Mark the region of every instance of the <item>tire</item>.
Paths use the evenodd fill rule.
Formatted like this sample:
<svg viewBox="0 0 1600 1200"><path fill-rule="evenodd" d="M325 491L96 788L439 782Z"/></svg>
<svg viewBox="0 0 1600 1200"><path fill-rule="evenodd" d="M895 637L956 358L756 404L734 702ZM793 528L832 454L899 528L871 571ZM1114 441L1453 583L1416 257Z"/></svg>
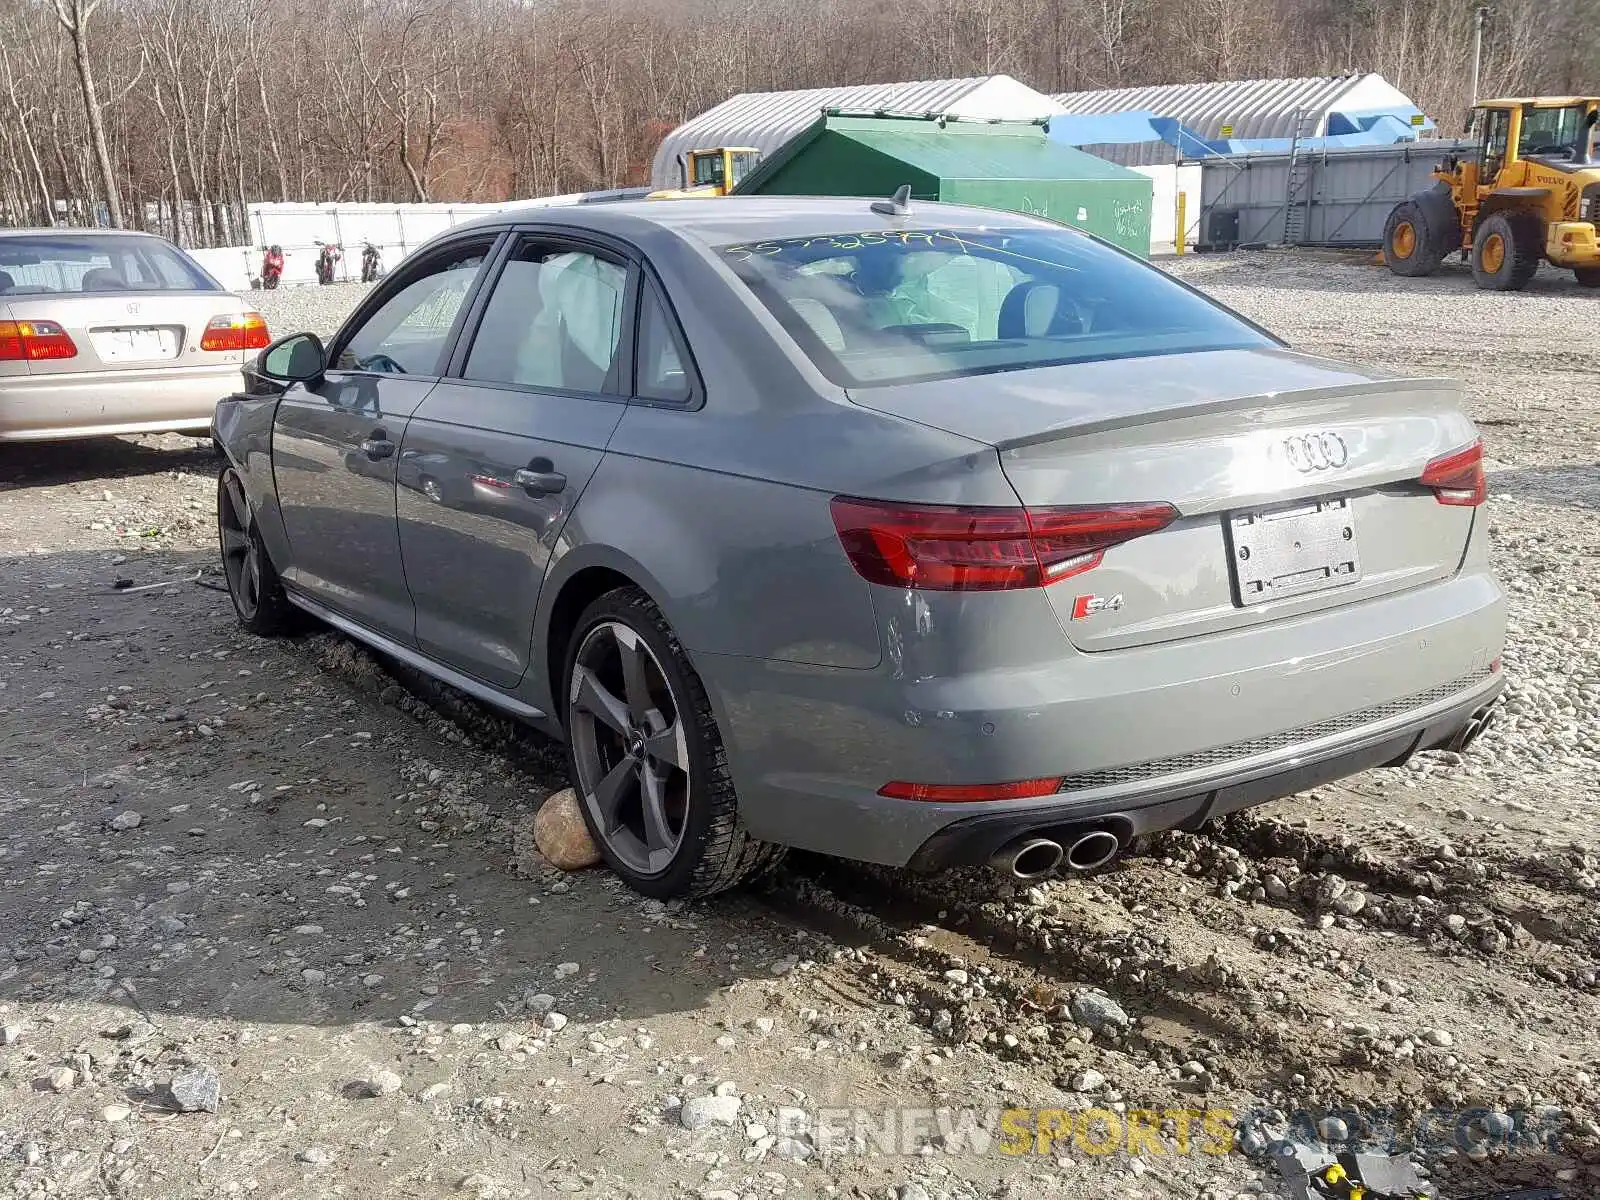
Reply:
<svg viewBox="0 0 1600 1200"><path fill-rule="evenodd" d="M1483 219L1474 236L1471 262L1474 279L1478 287L1488 290L1508 291L1524 289L1539 268L1543 250L1543 226L1539 218L1523 213L1495 212Z"/></svg>
<svg viewBox="0 0 1600 1200"><path fill-rule="evenodd" d="M249 509L242 481L234 467L230 466L220 472L218 480L218 517L219 545L228 592L240 625L250 633L260 636L280 636L294 631L299 626L298 611L289 602Z"/></svg>
<svg viewBox="0 0 1600 1200"><path fill-rule="evenodd" d="M1576 280L1580 286L1591 288L1600 288L1600 267L1592 267L1588 268L1576 268L1574 272Z"/></svg>
<svg viewBox="0 0 1600 1200"><path fill-rule="evenodd" d="M753 839L741 825L725 750L704 686L659 608L640 590L625 586L602 595L585 610L564 653L563 698L569 772L587 826L604 860L632 889L653 898L706 897L749 881L777 865L785 848ZM630 702L627 669L631 662L639 695Z"/></svg>
<svg viewBox="0 0 1600 1200"><path fill-rule="evenodd" d="M1449 250L1444 231L1431 229L1422 207L1412 201L1405 201L1392 211L1385 225L1383 246L1385 261L1394 274L1405 277L1419 277L1432 274L1438 269Z"/></svg>

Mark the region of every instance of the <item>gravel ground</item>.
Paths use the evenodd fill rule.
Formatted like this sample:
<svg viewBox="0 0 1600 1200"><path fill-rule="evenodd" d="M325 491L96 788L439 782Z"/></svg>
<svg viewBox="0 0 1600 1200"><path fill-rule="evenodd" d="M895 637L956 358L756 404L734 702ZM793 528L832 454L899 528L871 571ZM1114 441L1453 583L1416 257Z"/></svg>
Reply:
<svg viewBox="0 0 1600 1200"><path fill-rule="evenodd" d="M1600 300L1549 271L1523 296L1478 294L1459 272L1408 282L1345 259L1262 254L1189 258L1167 266L1308 350L1466 380L1494 462L1489 513L1499 567L1514 596L1507 718L1465 757L1440 754L1245 813L1201 835L1159 837L1109 873L1020 889L973 871L927 879L801 856L765 888L694 907L643 902L600 872L553 873L529 847L529 813L561 779L551 747L461 698L397 673L333 633L267 643L239 635L214 571L213 460L193 443L171 436L0 452L0 1178L35 1196L696 1196L1215 1198L1273 1194L1260 1146L1301 1113L1354 1126L1377 1105L1407 1119L1436 1106L1484 1108L1460 1151L1436 1157L1445 1196L1526 1182L1600 1194L1595 1065L1600 1047L1600 864L1594 837L1600 745L1600 650L1594 627L1600 571L1600 422L1584 340ZM1167 1119L1158 1153L1105 1155L1069 1138L1048 1154L1013 1158L951 1132L918 1153L852 1153L788 1109L967 1106L1236 1111L1238 1152L1218 1157ZM275 331L332 329L363 289L349 286L255 295ZM1498 1110L1531 1110L1560 1144L1506 1151ZM169 586L117 593L117 578Z"/></svg>

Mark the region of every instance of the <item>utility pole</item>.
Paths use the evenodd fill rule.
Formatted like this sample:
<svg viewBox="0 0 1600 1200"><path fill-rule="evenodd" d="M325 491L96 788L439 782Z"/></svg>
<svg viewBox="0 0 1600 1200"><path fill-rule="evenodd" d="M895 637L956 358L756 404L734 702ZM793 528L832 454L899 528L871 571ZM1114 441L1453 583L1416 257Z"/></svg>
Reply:
<svg viewBox="0 0 1600 1200"><path fill-rule="evenodd" d="M1471 102L1475 105L1479 98L1480 77L1483 35L1490 15L1489 5L1481 5L1475 9L1474 22L1471 86Z"/></svg>

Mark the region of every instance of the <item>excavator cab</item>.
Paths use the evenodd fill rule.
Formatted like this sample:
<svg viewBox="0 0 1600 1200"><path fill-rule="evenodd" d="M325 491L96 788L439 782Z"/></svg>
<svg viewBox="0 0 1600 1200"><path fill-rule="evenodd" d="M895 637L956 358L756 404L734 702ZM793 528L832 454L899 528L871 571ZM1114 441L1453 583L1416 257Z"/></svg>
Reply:
<svg viewBox="0 0 1600 1200"><path fill-rule="evenodd" d="M1524 288L1542 262L1573 271L1580 285L1600 288L1600 107L1600 96L1486 100L1474 107L1475 156L1447 161L1434 171L1435 184L1394 208L1385 228L1384 258L1395 274L1415 276L1433 273L1449 253L1458 252L1471 264L1476 284L1495 291Z"/></svg>
<svg viewBox="0 0 1600 1200"><path fill-rule="evenodd" d="M648 199L708 198L724 196L732 192L760 161L761 151L746 147L723 147L689 151L684 166L684 187L677 189L665 189L649 193Z"/></svg>

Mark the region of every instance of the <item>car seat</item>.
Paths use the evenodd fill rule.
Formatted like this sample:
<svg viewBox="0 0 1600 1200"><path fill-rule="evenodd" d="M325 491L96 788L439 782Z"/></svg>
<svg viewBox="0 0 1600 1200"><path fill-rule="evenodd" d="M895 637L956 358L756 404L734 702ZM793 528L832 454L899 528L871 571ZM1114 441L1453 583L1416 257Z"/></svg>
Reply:
<svg viewBox="0 0 1600 1200"><path fill-rule="evenodd" d="M1029 279L1014 286L1006 295L998 315L998 336L1003 339L1020 339L1065 336L1082 332L1082 321L1066 302L1059 285Z"/></svg>
<svg viewBox="0 0 1600 1200"><path fill-rule="evenodd" d="M83 292L114 291L126 290L128 285L119 272L108 267L90 269L84 275L80 286Z"/></svg>

